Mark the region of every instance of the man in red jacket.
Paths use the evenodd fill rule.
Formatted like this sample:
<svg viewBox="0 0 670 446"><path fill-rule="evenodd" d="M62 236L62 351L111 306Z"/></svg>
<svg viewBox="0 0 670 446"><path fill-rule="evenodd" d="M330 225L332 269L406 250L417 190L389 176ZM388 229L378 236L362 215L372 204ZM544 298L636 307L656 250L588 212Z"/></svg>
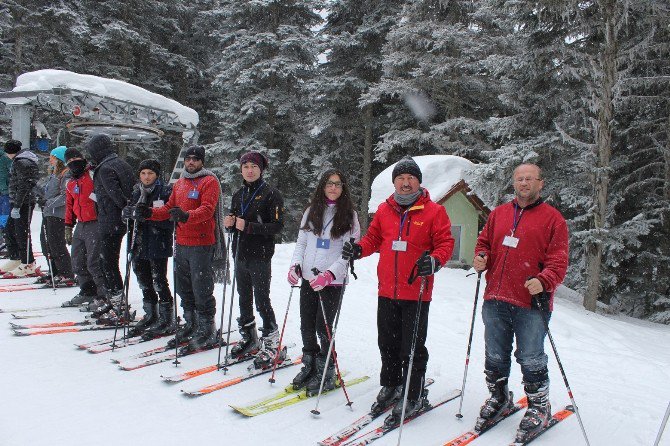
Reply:
<svg viewBox="0 0 670 446"><path fill-rule="evenodd" d="M102 304L106 295L105 279L100 264L100 247L98 229L97 215L94 198L94 185L90 167L81 152L73 148L68 148L64 155L67 166L71 172L71 176L66 185L65 238L67 244L72 246L71 251L72 266L80 287L80 292L70 300L63 303L63 307L76 306L92 302L97 297L99 301L98 305ZM94 304L89 309L99 306Z"/></svg>
<svg viewBox="0 0 670 446"><path fill-rule="evenodd" d="M178 330L177 337L180 342L190 341L186 351L194 351L214 346L218 341L215 323L216 304L214 296L215 263L219 251L226 252L220 247L224 241L223 228L222 199L219 181L211 171L204 169L205 151L203 146L192 146L186 149L184 156L185 171L175 184L167 203L153 208L143 204L138 204L133 212L133 218L140 221L147 220L159 221L170 220L176 222L176 246L173 260L176 266L176 291L181 297L186 324Z"/></svg>
<svg viewBox="0 0 670 446"><path fill-rule="evenodd" d="M370 255L378 251L380 255L377 271L379 283L377 318L378 340L382 363L380 378L381 389L371 410L381 412L391 404L395 403L392 413L386 419L386 424L397 424L401 418L403 388L408 371L409 359L420 291L421 279L409 284L408 280L413 273L426 278L426 285L421 297L422 301L414 357L409 386L405 417L409 417L428 404L424 387L425 373L429 354L425 346L427 334L428 316L435 273L451 258L454 242L451 232L451 224L445 208L431 201L428 191L421 187L422 173L412 158L406 157L398 162L392 172L395 193L380 205L366 234L358 244L347 242L343 248L343 258L356 259Z"/></svg>
<svg viewBox="0 0 670 446"><path fill-rule="evenodd" d="M519 428L519 434L534 432L546 425L550 417L548 359L544 351L545 327L541 312L549 319L553 306L553 293L565 276L568 263L568 231L566 223L560 212L542 200L540 193L544 185L540 168L533 164L521 164L513 172L513 184L516 197L512 202L501 205L493 210L478 239L473 267L479 272L487 270L482 316L485 326L485 368L486 382L491 395L481 408L479 424L503 416L513 403L508 386L513 338L516 337L517 348L515 354L523 375L524 389L528 397L528 408Z"/></svg>

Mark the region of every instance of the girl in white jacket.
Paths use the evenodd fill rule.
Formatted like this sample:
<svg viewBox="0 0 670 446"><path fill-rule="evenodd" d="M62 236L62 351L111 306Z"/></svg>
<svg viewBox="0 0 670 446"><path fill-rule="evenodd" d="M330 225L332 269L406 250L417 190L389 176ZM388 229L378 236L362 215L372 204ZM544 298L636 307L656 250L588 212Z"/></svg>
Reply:
<svg viewBox="0 0 670 446"><path fill-rule="evenodd" d="M339 169L329 169L322 175L308 207L303 216L288 276L289 283L294 287L301 282L300 300L301 332L303 344L303 367L293 381L294 388L298 389L307 386L307 393L318 392L329 346L329 342L319 299L323 301L329 332L332 333L332 324L337 312L348 265L341 255L343 243L351 238L360 240L360 225L350 195L345 175ZM334 362L331 357L324 384L324 391L335 388L335 375Z"/></svg>

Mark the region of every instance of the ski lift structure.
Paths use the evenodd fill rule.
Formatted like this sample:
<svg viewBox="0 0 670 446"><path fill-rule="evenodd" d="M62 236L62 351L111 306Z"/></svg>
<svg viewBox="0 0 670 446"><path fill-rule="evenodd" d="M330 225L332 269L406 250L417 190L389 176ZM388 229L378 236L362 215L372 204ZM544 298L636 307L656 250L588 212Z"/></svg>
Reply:
<svg viewBox="0 0 670 446"><path fill-rule="evenodd" d="M167 105L174 104L195 114L195 119L185 119L177 111L157 106L155 98L163 97L133 85L114 80L56 70L43 70L48 72L65 73L77 76L121 84L130 91L137 90L150 95L153 100L146 103L136 100L115 97L82 87L54 86L47 88L25 89L0 92L0 104L4 104L4 115L12 121L12 138L21 141L24 147L28 147L30 142L30 127L36 109L48 110L59 113L70 118L64 127L71 135L86 139L95 134L106 133L113 141L126 144L143 144L159 142L167 131L182 134L183 147L178 156L169 183L175 182L180 176L183 169L183 148L196 143L199 135L197 128L197 112L165 98ZM143 95L136 95L141 100Z"/></svg>

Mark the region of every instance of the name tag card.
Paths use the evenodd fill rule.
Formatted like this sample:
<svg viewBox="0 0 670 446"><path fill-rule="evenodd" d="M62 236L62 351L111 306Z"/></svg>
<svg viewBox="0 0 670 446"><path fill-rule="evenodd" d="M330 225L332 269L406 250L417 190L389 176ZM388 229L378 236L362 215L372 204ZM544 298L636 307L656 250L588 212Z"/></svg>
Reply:
<svg viewBox="0 0 670 446"><path fill-rule="evenodd" d="M153 206L151 206L155 208L162 207L164 205L164 201L162 200L155 200L154 202L153 200Z"/></svg>
<svg viewBox="0 0 670 446"><path fill-rule="evenodd" d="M508 247L515 248L518 246L519 240L518 238L511 236L505 236L505 237L502 244Z"/></svg>
<svg viewBox="0 0 670 446"><path fill-rule="evenodd" d="M403 252L407 251L407 241L394 240L392 243L392 250L395 251Z"/></svg>
<svg viewBox="0 0 670 446"><path fill-rule="evenodd" d="M75 186L73 190L73 191L75 194L79 194L80 192L79 186Z"/></svg>
<svg viewBox="0 0 670 446"><path fill-rule="evenodd" d="M317 241L317 249L329 249L330 245L330 239L324 239L318 238Z"/></svg>
<svg viewBox="0 0 670 446"><path fill-rule="evenodd" d="M198 199L199 197L199 191L195 190L191 190L190 192L189 190L188 197L190 199Z"/></svg>

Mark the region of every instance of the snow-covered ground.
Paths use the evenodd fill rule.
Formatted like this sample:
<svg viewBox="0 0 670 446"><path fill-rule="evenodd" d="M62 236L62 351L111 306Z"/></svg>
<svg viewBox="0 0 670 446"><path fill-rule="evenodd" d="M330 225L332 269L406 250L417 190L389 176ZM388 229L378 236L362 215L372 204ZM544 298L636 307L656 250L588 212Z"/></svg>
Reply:
<svg viewBox="0 0 670 446"><path fill-rule="evenodd" d="M105 331L24 337L14 337L9 329L10 313L0 313L0 360L2 367L0 415L0 445L101 445L135 444L168 446L209 444L226 445L313 445L367 411L378 389L379 356L376 344L376 256L356 262L357 281L353 281L346 293L337 335L340 364L353 377L368 374L372 379L349 389L354 411L346 407L341 391L322 398L320 419L310 415L314 399L264 416L246 418L232 411L227 405L253 400L288 384L299 368L281 370L273 387L264 376L199 398L185 398L179 389L192 389L225 379L220 371L174 385L165 384L159 377L216 363L217 351L184 358L178 369L169 362L130 372L122 371L108 359L121 358L161 344L156 341L96 355L75 349L74 344L107 337L113 333ZM614 318L588 313L569 299L559 298L550 325L592 445L652 445L670 396L670 327L626 318ZM437 380L429 392L433 399L461 384L476 276L466 277L467 270L443 270L438 273L430 317L428 348L431 355L427 374ZM478 314L462 421L455 418L459 402L447 404L407 425L403 432L403 445L440 445L471 426L487 393L483 381L483 327ZM5 310L53 306L76 294L76 289L60 290L55 294L51 291L0 293L0 308ZM290 290L285 278L294 245L278 245L273 264L272 300L279 320L283 318ZM576 416L572 417L534 442L538 445L584 445ZM473 444L498 445L512 441L519 418L518 414ZM570 402L547 340L552 384L552 402L555 409ZM285 339L298 345L291 354L300 353L299 314L296 292L291 305ZM84 319L84 314L74 309L55 310L45 318L24 320L31 323ZM517 396L522 393L519 368L515 363L510 386ZM134 307L141 308L139 291L133 279L130 298ZM397 443L397 434L390 434L375 444L388 445ZM33 220L33 239L38 239L40 214L36 213ZM242 372L246 365L237 365L227 373L231 377ZM666 432L661 444L670 446L670 432ZM222 289L217 285L216 294L220 304Z"/></svg>

